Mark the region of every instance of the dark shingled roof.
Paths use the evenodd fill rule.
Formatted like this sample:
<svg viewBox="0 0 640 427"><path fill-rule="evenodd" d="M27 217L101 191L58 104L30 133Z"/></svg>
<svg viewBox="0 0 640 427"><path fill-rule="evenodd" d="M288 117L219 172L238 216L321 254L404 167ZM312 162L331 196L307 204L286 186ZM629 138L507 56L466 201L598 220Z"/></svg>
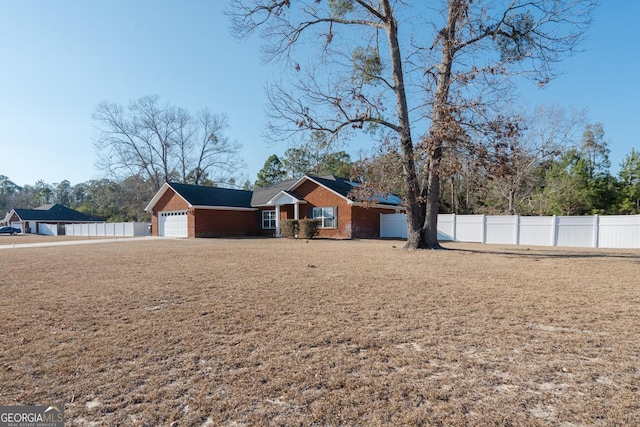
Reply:
<svg viewBox="0 0 640 427"><path fill-rule="evenodd" d="M258 206L266 204L270 200L277 194L282 191L287 191L297 180L287 180L272 184L264 188L255 189L250 203L254 206Z"/></svg>
<svg viewBox="0 0 640 427"><path fill-rule="evenodd" d="M309 178L334 191L344 197L349 199L353 199L349 193L355 188L359 186L359 182L354 182L348 179L334 176L326 176L320 177L312 176L308 176ZM379 204L386 205L399 206L403 204L403 200L399 196L392 194L388 194L385 196L381 195L375 198L375 202Z"/></svg>
<svg viewBox="0 0 640 427"><path fill-rule="evenodd" d="M42 205L35 209L14 209L15 212L21 220L65 222L105 222L104 218L97 217L86 214L58 204Z"/></svg>
<svg viewBox="0 0 640 427"><path fill-rule="evenodd" d="M264 205L277 194L282 191L288 192L293 185L299 181L299 179L287 180L272 184L267 187L254 190L254 194L252 200L252 205ZM306 175L307 177L332 190L344 197L347 198L349 193L353 188L353 184L346 178L339 178L334 176L320 177Z"/></svg>
<svg viewBox="0 0 640 427"><path fill-rule="evenodd" d="M350 192L354 187L354 183L348 179L334 176L326 176L322 177L312 176L309 175L308 177L322 185L334 191L344 197L348 198Z"/></svg>
<svg viewBox="0 0 640 427"><path fill-rule="evenodd" d="M251 208L251 201L252 193L251 191L232 189L213 187L200 186L170 182L169 185L192 206L209 206L226 207Z"/></svg>
<svg viewBox="0 0 640 427"><path fill-rule="evenodd" d="M284 191L294 196L291 192L292 186L300 181L300 179L295 180L288 180L272 184L267 187L254 190L253 196L250 203L254 206L260 206L264 205L276 195L280 192ZM359 184L348 179L334 176L326 176L320 177L307 175L306 177L350 200L350 192ZM387 205L397 206L402 205L403 202L401 198L390 193L389 195L377 198L376 203Z"/></svg>

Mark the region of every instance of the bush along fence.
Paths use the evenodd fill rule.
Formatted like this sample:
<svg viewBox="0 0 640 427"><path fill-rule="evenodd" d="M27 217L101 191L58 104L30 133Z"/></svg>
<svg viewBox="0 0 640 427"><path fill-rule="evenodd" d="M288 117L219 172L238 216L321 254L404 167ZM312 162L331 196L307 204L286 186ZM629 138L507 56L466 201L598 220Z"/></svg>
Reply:
<svg viewBox="0 0 640 427"><path fill-rule="evenodd" d="M497 244L607 248L640 248L640 215L626 216L549 216L535 217L514 215L509 216L440 214L438 218L438 238L443 241L470 242ZM406 214L382 214L380 234L382 238L406 238Z"/></svg>
<svg viewBox="0 0 640 427"><path fill-rule="evenodd" d="M320 223L318 220L310 219L301 219L297 220L284 220L280 221L280 237L287 238L297 238L310 239L314 237L318 234Z"/></svg>

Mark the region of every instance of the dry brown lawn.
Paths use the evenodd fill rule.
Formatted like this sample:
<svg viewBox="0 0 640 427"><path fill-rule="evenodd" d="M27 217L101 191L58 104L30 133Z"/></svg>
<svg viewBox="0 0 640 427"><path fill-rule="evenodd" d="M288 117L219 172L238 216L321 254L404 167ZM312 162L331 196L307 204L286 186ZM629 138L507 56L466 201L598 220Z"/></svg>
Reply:
<svg viewBox="0 0 640 427"><path fill-rule="evenodd" d="M449 251L403 251L401 241L296 241L280 239L151 240L145 241L3 250L0 283L0 405L44 405L63 402L68 425L151 426L348 426L427 425L595 426L640 425L640 251L537 248L447 244Z"/></svg>

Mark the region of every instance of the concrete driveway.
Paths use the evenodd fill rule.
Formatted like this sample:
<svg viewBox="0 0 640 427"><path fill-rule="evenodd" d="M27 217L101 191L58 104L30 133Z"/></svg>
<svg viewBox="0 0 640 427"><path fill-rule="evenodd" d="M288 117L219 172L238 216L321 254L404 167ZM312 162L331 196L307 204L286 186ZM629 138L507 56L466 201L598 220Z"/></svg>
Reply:
<svg viewBox="0 0 640 427"><path fill-rule="evenodd" d="M5 244L0 239L0 249L17 249L22 248L45 247L85 244L108 243L118 243L134 241L149 240L166 239L162 237L144 236L146 237L118 237L101 239L97 238L82 240L56 241L31 243L17 243L13 242L9 244Z"/></svg>

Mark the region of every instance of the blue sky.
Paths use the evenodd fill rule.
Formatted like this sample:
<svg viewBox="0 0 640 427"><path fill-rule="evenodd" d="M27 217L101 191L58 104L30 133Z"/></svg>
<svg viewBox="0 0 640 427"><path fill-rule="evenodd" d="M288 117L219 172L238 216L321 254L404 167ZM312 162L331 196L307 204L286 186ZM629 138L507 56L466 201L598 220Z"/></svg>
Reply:
<svg viewBox="0 0 640 427"><path fill-rule="evenodd" d="M227 136L243 145L241 154L247 165L244 175L252 181L271 153L282 154L287 145L269 145L262 136L266 127L264 85L278 76L278 65L265 66L261 61L258 38L240 42L229 34L227 17L222 14L223 0L56 0L3 0L0 7L0 175L6 175L18 185L33 184L40 179L52 184L67 179L73 184L103 177L95 167L94 129L91 115L99 102L106 100L124 105L145 95L158 95L162 101L194 111L204 108L228 115ZM624 0L607 0L598 9L583 53L564 61L559 68L565 74L542 91L531 85L522 89L523 102L531 106L549 104L588 109L590 122L602 121L610 146L613 173L632 147L640 148L636 122L640 117L637 98L640 94L640 34L637 30L637 20L640 16L640 2Z"/></svg>

